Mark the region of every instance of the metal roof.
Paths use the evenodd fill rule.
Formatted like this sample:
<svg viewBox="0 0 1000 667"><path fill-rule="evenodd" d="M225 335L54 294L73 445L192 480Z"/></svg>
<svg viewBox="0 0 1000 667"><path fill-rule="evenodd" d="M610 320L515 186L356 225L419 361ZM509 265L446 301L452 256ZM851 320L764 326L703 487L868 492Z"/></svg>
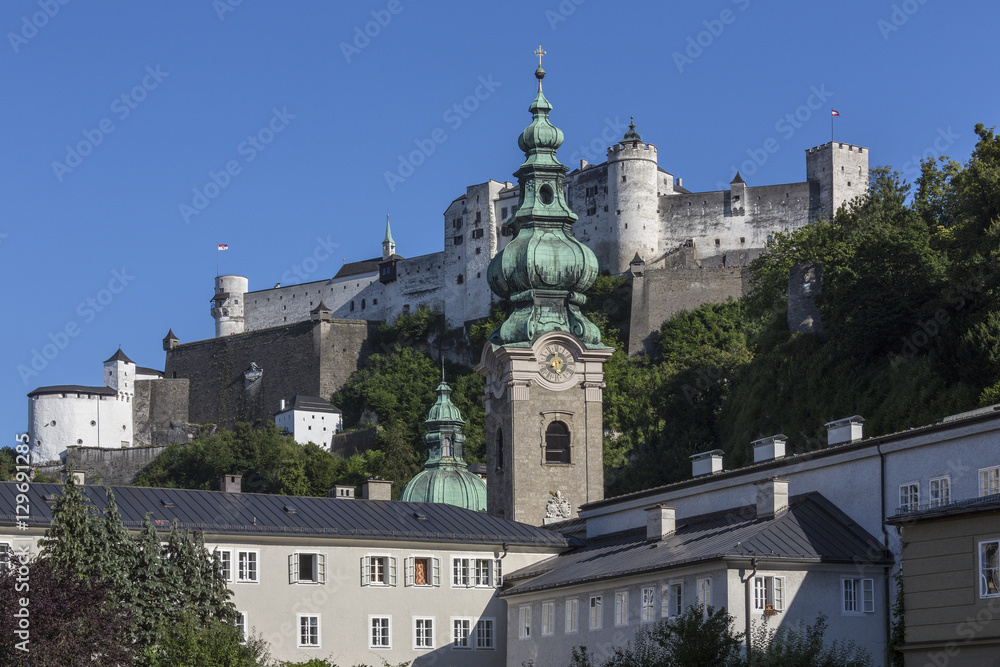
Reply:
<svg viewBox="0 0 1000 667"><path fill-rule="evenodd" d="M926 520L960 515L1000 511L1000 494L994 494L975 498L960 500L943 504L924 504L913 510L906 508L898 508L896 514L885 522L893 525L904 526L908 524Z"/></svg>
<svg viewBox="0 0 1000 667"><path fill-rule="evenodd" d="M95 386L67 385L56 385L54 386L38 387L28 394L28 396L69 393L106 395L113 396L118 394L116 390L106 386L99 387Z"/></svg>
<svg viewBox="0 0 1000 667"><path fill-rule="evenodd" d="M590 541L587 545L506 575L506 582L528 580L505 591L500 595L510 595L679 567L695 563L728 559L748 559L754 556L769 561L891 564L892 557L877 540L820 494L810 493L792 497L787 510L769 519L756 519L756 506L747 506L679 521L675 532L658 541L647 541L645 529L627 531Z"/></svg>
<svg viewBox="0 0 1000 667"><path fill-rule="evenodd" d="M369 273L377 273L379 270L378 265L383 261L381 257L348 263L344 263L339 271L335 274L334 279ZM395 255L392 259L396 259Z"/></svg>
<svg viewBox="0 0 1000 667"><path fill-rule="evenodd" d="M104 362L105 364L114 361L121 361L127 363L135 363L125 355L121 348L119 347L115 354Z"/></svg>
<svg viewBox="0 0 1000 667"><path fill-rule="evenodd" d="M291 410L298 410L314 412L342 413L342 410L333 405L329 401L319 397L300 395L296 394L289 403L286 403L286 407L278 412L278 415Z"/></svg>
<svg viewBox="0 0 1000 667"><path fill-rule="evenodd" d="M128 528L140 529L148 512L159 530L167 531L175 518L182 527L214 535L273 536L282 534L331 538L487 544L564 548L574 544L563 535L540 528L444 504L275 495L162 488L111 486L123 521ZM45 500L61 494L61 485L31 483L27 492L30 515L26 526L46 528L50 524L52 505ZM11 526L21 517L15 517L17 489L14 482L0 482L0 526ZM93 505L103 509L107 503L104 487L87 485L80 488ZM285 506L295 507L296 512L286 512Z"/></svg>

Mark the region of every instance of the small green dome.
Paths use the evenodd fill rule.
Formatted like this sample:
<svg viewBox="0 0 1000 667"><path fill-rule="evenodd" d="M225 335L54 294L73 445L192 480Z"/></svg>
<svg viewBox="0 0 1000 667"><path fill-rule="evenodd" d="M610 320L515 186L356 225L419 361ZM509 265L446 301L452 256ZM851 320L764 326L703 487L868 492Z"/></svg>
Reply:
<svg viewBox="0 0 1000 667"><path fill-rule="evenodd" d="M465 423L459 410L450 400L452 389L443 379L436 389L438 398L430 410L426 421L427 433L423 438L428 450L428 458L423 470L408 483L400 495L400 500L408 502L434 502L445 503L476 511L486 511L486 486L480 478L467 470L462 451L465 437L460 428Z"/></svg>
<svg viewBox="0 0 1000 667"><path fill-rule="evenodd" d="M642 140L635 128L634 117L630 121L629 130L625 134L621 142L642 142Z"/></svg>

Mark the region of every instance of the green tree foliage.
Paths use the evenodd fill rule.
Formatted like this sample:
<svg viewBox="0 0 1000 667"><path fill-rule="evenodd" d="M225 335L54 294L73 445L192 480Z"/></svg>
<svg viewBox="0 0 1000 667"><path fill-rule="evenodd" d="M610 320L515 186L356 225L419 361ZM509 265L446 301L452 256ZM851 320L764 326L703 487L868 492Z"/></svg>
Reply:
<svg viewBox="0 0 1000 667"><path fill-rule="evenodd" d="M270 664L269 650L261 635L251 635L244 644L239 630L232 624L214 618L201 625L193 615L184 615L163 628L157 650L148 656L146 664L150 667L261 667Z"/></svg>
<svg viewBox="0 0 1000 667"><path fill-rule="evenodd" d="M14 480L16 476L16 461L17 453L12 447L0 447L0 481Z"/></svg>
<svg viewBox="0 0 1000 667"><path fill-rule="evenodd" d="M826 643L827 620L825 615L820 614L814 624L808 625L801 621L794 625L786 625L776 630L767 628L766 624L758 625L752 634L753 667L872 667L872 659L868 651L858 646L851 640L843 643L836 641Z"/></svg>

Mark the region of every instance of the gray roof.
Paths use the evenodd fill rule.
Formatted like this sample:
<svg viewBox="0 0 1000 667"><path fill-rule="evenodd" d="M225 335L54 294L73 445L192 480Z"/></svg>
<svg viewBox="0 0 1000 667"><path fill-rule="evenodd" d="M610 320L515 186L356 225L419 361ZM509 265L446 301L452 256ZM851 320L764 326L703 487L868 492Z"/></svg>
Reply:
<svg viewBox="0 0 1000 667"><path fill-rule="evenodd" d="M35 389L26 396L28 396L69 393L93 394L114 396L119 392L107 386L98 387L94 386L68 385L56 385L52 386L39 387Z"/></svg>
<svg viewBox="0 0 1000 667"><path fill-rule="evenodd" d="M285 409L278 412L277 414L281 414L290 410L299 410L315 412L335 413L339 414L343 412L327 400L320 397L306 396L296 394L289 403L286 403Z"/></svg>
<svg viewBox="0 0 1000 667"><path fill-rule="evenodd" d="M121 348L119 347L116 353L111 357L102 363L108 363L114 361L121 361L127 363L135 363L125 355Z"/></svg>
<svg viewBox="0 0 1000 667"><path fill-rule="evenodd" d="M334 279L339 278L370 273L377 273L379 270L379 264L383 261L381 255L380 257L343 264L340 270L335 274Z"/></svg>
<svg viewBox="0 0 1000 667"><path fill-rule="evenodd" d="M748 506L678 521L676 531L659 541L647 542L645 529L627 531L591 541L584 546L506 575L505 580L509 583L526 580L501 593L509 595L680 567L696 563L729 559L745 560L754 556L767 561L891 564L892 557L877 540L820 494L810 493L792 497L787 510L769 519L757 520L755 506Z"/></svg>
<svg viewBox="0 0 1000 667"><path fill-rule="evenodd" d="M136 374L156 375L160 376L164 376L164 371L148 367L136 366Z"/></svg>
<svg viewBox="0 0 1000 667"><path fill-rule="evenodd" d="M894 516L887 520L888 524L904 526L911 523L940 518L971 514L994 512L1000 511L1000 493L976 498L962 500L932 507L928 504L922 506L915 511L906 510L901 507Z"/></svg>
<svg viewBox="0 0 1000 667"><path fill-rule="evenodd" d="M207 533L266 536L289 534L347 539L406 540L429 542L510 545L562 548L570 545L568 538L548 530L441 503L408 503L393 501L359 500L158 488L111 486L124 524L131 529L139 529L148 512L159 530L168 530L175 517L182 527ZM27 493L30 512L27 526L46 527L50 524L52 505L44 500L61 492L61 485L32 483ZM17 489L14 482L0 482L0 525L14 525ZM80 488L98 509L107 505L104 487L86 485Z"/></svg>

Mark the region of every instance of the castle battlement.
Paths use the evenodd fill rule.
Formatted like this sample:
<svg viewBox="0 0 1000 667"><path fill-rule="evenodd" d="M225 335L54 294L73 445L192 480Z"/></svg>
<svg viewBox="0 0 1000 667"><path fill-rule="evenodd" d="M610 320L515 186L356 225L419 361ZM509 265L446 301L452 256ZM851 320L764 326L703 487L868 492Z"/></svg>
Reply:
<svg viewBox="0 0 1000 667"><path fill-rule="evenodd" d="M817 146L806 150L807 154L811 154L815 152L826 150L834 146L839 149L844 149L845 147L849 151L856 151L859 153L864 153L868 148L851 144L846 144L842 142L829 142L829 143Z"/></svg>

